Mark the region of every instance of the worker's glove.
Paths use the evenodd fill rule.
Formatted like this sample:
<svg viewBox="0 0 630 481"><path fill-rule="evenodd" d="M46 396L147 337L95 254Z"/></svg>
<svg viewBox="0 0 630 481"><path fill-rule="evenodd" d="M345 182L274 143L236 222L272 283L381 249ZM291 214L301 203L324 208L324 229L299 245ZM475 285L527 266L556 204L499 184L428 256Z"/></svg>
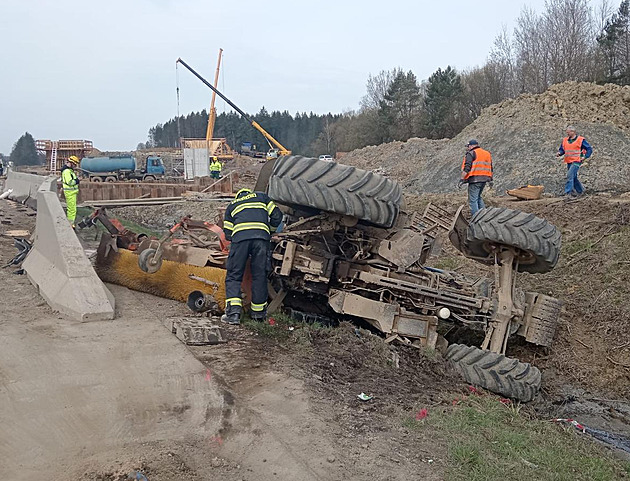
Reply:
<svg viewBox="0 0 630 481"><path fill-rule="evenodd" d="M276 229L276 233L281 233L283 230L284 226L284 222L281 222Z"/></svg>
<svg viewBox="0 0 630 481"><path fill-rule="evenodd" d="M493 188L493 181L489 181L488 183L487 181L487 185L489 188Z"/></svg>
<svg viewBox="0 0 630 481"><path fill-rule="evenodd" d="M464 180L460 179L458 182L458 188L461 189L462 185L466 184L465 183Z"/></svg>

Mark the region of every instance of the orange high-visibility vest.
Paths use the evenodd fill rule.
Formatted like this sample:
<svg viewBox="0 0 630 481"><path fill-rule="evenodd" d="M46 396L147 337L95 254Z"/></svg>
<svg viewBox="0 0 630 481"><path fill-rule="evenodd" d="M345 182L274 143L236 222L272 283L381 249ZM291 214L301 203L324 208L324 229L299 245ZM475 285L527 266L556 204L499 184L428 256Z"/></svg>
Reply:
<svg viewBox="0 0 630 481"><path fill-rule="evenodd" d="M486 176L492 178L493 174L492 169L492 163L491 154L487 151L480 148L474 149L476 157L473 161L471 169L466 175L465 178L466 179L473 176ZM463 170L465 166L466 156L464 156L461 169Z"/></svg>
<svg viewBox="0 0 630 481"><path fill-rule="evenodd" d="M570 143L568 137L563 138L562 146L565 152L564 159L564 163L582 162L581 158L582 148L581 150L582 143L585 139L581 136L577 136L576 140Z"/></svg>

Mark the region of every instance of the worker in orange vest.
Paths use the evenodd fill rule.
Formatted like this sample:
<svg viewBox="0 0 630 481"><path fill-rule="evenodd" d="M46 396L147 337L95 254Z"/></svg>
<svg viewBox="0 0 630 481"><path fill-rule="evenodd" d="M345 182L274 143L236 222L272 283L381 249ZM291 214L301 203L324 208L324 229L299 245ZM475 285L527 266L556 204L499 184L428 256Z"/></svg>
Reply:
<svg viewBox="0 0 630 481"><path fill-rule="evenodd" d="M570 198L583 194L584 190L583 186L578 178L578 173L583 161L589 158L592 153L592 148L583 136L578 136L575 126L569 125L566 130L567 137L564 138L556 155L558 157L564 156L564 163L567 164L567 178L565 186L564 195Z"/></svg>
<svg viewBox="0 0 630 481"><path fill-rule="evenodd" d="M479 147L478 141L472 138L466 146L467 151L462 162L460 182L460 186L464 183L468 183L468 197L470 209L473 216L480 210L486 208L481 195L487 182L491 182L493 178L492 158L489 152Z"/></svg>

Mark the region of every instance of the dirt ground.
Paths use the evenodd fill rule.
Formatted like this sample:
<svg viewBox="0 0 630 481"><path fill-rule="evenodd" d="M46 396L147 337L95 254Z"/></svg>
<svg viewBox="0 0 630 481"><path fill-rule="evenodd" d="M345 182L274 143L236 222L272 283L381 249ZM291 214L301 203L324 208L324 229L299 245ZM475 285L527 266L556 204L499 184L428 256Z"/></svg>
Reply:
<svg viewBox="0 0 630 481"><path fill-rule="evenodd" d="M491 192L486 198L488 205L520 209L544 217L559 228L563 235L563 250L557 267L550 273L543 275L520 275L518 282L523 289L538 291L562 299L565 305L553 347L546 349L520 343L518 338L511 342L509 354L530 362L539 367L544 374L542 402L537 408L541 415L581 416L605 429L627 432L630 427L630 408L626 401L630 395L630 313L628 278L630 253L626 240L630 230L630 195L593 194L567 204L556 197L547 196L538 201L516 201L509 197L496 196ZM442 239L442 251L439 257L432 257L428 264L472 275L493 275L490 269L460 255L446 239ZM201 218L209 211L203 203L189 204L184 207L164 206L116 209L115 213L139 223L162 217L176 209L184 209ZM406 195L407 209L421 211L430 201L452 212L466 202L464 189L455 194Z"/></svg>
<svg viewBox="0 0 630 481"><path fill-rule="evenodd" d="M327 331L314 341L320 349L287 349L242 327L230 328L228 344L187 349L170 333L170 320L189 315L184 305L109 284L118 304L116 320L79 324L62 319L43 302L26 277L1 268L3 351L0 364L1 425L0 432L1 479L100 480L123 480L135 472L141 472L151 481L191 479L259 480L278 479L442 479L446 456L444 446L403 427L401 420L415 404L429 405L448 401L450 391L438 389L439 376L446 387L451 376L454 390L463 387L440 360L426 361L416 350L399 355L400 377L386 382L380 368L389 358L374 357L381 340L363 330L358 338L353 327ZM22 206L2 200L0 212L3 228L33 229L35 217ZM17 253L10 238L0 235L0 263L5 264ZM364 403L355 398L362 390L374 394L373 402ZM347 338L358 340L356 345L346 353ZM199 398L199 391L208 392L208 401Z"/></svg>
<svg viewBox="0 0 630 481"><path fill-rule="evenodd" d="M170 320L190 315L183 304L109 285L117 300L117 320L100 323L74 324L59 319L39 297L25 276L13 274L14 268L1 269L3 346L8 341L16 346L7 358L46 344L43 334L64 353L64 368L71 370L77 344L108 338L119 346L109 348L122 369L131 359L153 372L139 346L156 341L178 344L178 360L165 356L164 363L179 366L196 361L194 380L186 381L184 388L195 391L200 379L214 386L219 399L209 404L204 420L213 427L188 425L182 417L195 410L173 399L158 404L152 412L137 407L123 411L125 422L146 429L145 436L102 434L96 443L94 433L75 429L77 423L101 416L99 405L70 422L58 413L62 408L74 412L73 404L67 401L42 418L42 402L20 405L21 416L32 416L51 432L58 430L73 441L69 450L62 442L54 459L31 453L39 435L34 427L17 436L17 430L0 430L0 456L7 460L19 449L26 453L8 468L19 474L1 479L124 480L130 473L141 472L151 481L190 479L260 480L275 479L444 479L448 463L446 443L424 431L411 429L407 425L421 409L440 409L471 392L438 354L399 346L386 346L379 337L348 323L334 329L300 330L260 335L246 327L229 327L227 345L184 347L170 332ZM520 276L521 285L565 299L565 310L554 347L542 350L514 342L509 351L543 369L543 395L523 409L539 417L574 417L594 427L630 435L629 377L630 351L627 346L630 311L623 299L628 291L626 261L630 261L627 244L628 198L593 196L566 204L553 198L518 204L504 198L490 197L488 204L515 207L547 218L563 230L563 257L553 273L542 276ZM24 207L0 200L1 229L33 229L35 217ZM432 264L472 275L486 269L458 254L445 242L440 257L431 258ZM115 215L152 226L151 219L178 214L170 205L137 210L117 209ZM452 210L463 202L463 192L457 195L407 196L408 209L421 210L429 200ZM133 384L110 386L101 379L96 384L83 373L79 383L106 385L110 402L116 406L138 387ZM0 264L6 263L16 252L10 239L0 235ZM4 362L0 364L0 395L7 396L12 387ZM108 357L80 357L88 372L98 370ZM201 203L191 203L188 212L198 219L213 214ZM44 371L40 363L26 369L56 379L55 365ZM15 413L10 403L1 403L0 419L9 420ZM151 433L151 427L165 424L174 429ZM361 392L375 396L365 403L356 397ZM43 390L36 395L45 399L49 394ZM146 399L133 399L137 406Z"/></svg>
<svg viewBox="0 0 630 481"><path fill-rule="evenodd" d="M523 289L541 292L560 299L564 302L563 313L551 348L540 348L513 340L508 348L508 354L530 362L540 368L543 374L543 390L535 406L540 415L581 418L584 422L591 422L603 429L630 434L630 322L630 285L628 281L630 258L630 247L627 242L630 231L630 195L614 196L599 193L568 202L555 197L546 197L537 201L516 201L508 197L486 196L487 205L511 208L533 213L548 220L562 231L562 253L558 264L552 272L542 275L521 274L517 282ZM491 269L460 256L446 239L442 241L443 251L439 259L433 259L436 265L472 275L491 274ZM408 209L421 210L430 201L452 211L465 202L464 192L455 195L439 194L407 197Z"/></svg>

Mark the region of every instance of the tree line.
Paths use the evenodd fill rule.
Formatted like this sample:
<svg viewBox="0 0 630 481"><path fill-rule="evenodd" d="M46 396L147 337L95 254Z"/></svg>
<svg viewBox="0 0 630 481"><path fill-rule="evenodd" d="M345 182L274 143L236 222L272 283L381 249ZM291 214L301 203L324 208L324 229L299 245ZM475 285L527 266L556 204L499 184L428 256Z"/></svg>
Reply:
<svg viewBox="0 0 630 481"><path fill-rule="evenodd" d="M616 9L610 0L603 0L595 7L587 0L547 0L543 11L539 13L528 7L523 8L512 33L504 29L498 34L486 61L483 65L460 71L450 66L438 69L424 81L419 81L413 72L396 68L368 77L365 94L358 109L341 115L290 114L277 112L268 113L264 108L253 118L293 152L305 155L331 154L396 140L404 141L412 137L451 138L479 116L483 108L523 93L541 93L554 84L570 80L630 85L630 0L622 0ZM252 141L266 150L266 142L238 114L232 112L218 115L214 136L225 137L234 148L244 141ZM178 146L177 118L150 128L148 146ZM208 114L203 111L179 118L179 129L182 137L204 137Z"/></svg>
<svg viewBox="0 0 630 481"><path fill-rule="evenodd" d="M258 113L250 117L258 123L279 142L292 151L306 155L319 155L313 146L320 134L327 126L341 119L342 115L317 115L313 113L296 113L294 117L286 111L282 112L274 111L270 113L263 107ZM205 138L208 119L208 114L205 109L200 112L194 112L187 115L174 118L163 124L158 124L150 129L147 143L137 147L179 147L179 138ZM267 151L269 146L264 136L237 113L231 111L219 114L215 120L214 137L226 138L229 145L234 149L239 150L242 142L250 142L256 146L259 151Z"/></svg>

